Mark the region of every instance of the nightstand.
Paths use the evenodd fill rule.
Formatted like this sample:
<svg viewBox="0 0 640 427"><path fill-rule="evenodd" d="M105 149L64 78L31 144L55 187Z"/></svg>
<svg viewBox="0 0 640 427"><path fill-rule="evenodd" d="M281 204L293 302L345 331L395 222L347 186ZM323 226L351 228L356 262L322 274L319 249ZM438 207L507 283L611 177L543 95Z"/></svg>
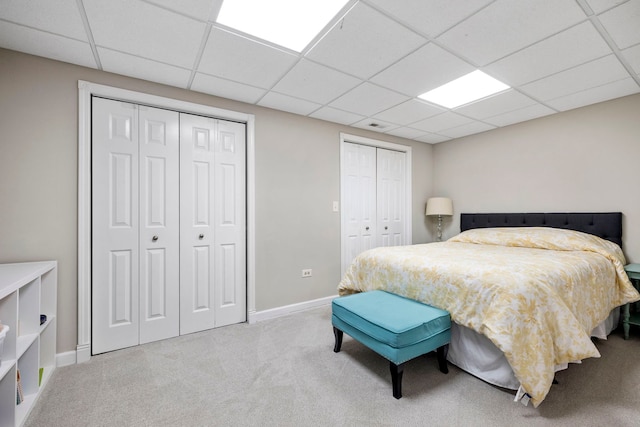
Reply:
<svg viewBox="0 0 640 427"><path fill-rule="evenodd" d="M630 325L640 326L640 311L639 307L640 303L636 302L635 311L634 313L630 314L630 304L625 304L623 308L623 321L624 339L628 339ZM640 264L629 264L624 267L629 278L636 289L640 289Z"/></svg>

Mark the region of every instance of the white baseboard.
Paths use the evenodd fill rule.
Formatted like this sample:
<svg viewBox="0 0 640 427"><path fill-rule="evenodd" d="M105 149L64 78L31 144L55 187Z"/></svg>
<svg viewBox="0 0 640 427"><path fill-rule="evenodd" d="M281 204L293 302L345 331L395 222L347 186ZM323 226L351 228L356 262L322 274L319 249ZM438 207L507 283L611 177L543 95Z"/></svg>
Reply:
<svg viewBox="0 0 640 427"><path fill-rule="evenodd" d="M91 356L91 348L90 344L84 344L82 345L78 345L76 351L77 359L77 363L82 363L90 360Z"/></svg>
<svg viewBox="0 0 640 427"><path fill-rule="evenodd" d="M327 305L338 296L336 295L313 300L256 312L252 312L248 313L248 323L254 323L287 315ZM61 367L86 362L91 358L90 349L90 345L78 345L76 351L72 351L56 354L56 366Z"/></svg>
<svg viewBox="0 0 640 427"><path fill-rule="evenodd" d="M76 364L77 360L76 355L76 351L68 351L70 352L60 353L56 354L56 367L61 367Z"/></svg>
<svg viewBox="0 0 640 427"><path fill-rule="evenodd" d="M314 300L289 305L275 308L252 313L250 312L248 316L248 321L250 324L265 320L279 317L298 312L327 305L331 303L331 301L337 297L337 295L321 298Z"/></svg>

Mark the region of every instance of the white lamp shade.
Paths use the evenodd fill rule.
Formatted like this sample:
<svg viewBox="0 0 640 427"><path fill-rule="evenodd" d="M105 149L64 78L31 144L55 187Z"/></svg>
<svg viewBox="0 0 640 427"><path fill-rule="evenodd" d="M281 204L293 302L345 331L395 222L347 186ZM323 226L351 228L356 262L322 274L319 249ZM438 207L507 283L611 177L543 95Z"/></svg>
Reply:
<svg viewBox="0 0 640 427"><path fill-rule="evenodd" d="M449 216L453 215L453 208L451 199L443 197L428 198L426 209L426 216Z"/></svg>

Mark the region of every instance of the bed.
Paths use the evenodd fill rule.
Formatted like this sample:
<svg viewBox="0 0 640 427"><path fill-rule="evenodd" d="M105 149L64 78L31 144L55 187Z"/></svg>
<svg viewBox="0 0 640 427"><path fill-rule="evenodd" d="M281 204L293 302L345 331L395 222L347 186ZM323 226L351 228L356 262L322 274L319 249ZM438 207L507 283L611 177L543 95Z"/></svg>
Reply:
<svg viewBox="0 0 640 427"><path fill-rule="evenodd" d="M617 307L640 298L625 274L622 248L622 213L526 213L522 214L461 214L461 233L445 242L371 249L356 257L338 286L340 295L382 289L427 303L450 312L454 325L448 359L464 370L492 384L518 390L517 396L525 396L537 407L548 394L556 371L586 358L600 356L590 337L593 333L603 339L617 324Z"/></svg>

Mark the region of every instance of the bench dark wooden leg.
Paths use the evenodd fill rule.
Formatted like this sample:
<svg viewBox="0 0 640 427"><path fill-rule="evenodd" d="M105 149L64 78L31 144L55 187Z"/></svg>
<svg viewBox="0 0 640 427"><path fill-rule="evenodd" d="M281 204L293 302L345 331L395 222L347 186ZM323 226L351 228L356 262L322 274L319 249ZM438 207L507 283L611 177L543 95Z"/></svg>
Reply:
<svg viewBox="0 0 640 427"><path fill-rule="evenodd" d="M447 374L448 372L447 357L448 352L449 344L445 344L437 349L437 357L440 371L443 373Z"/></svg>
<svg viewBox="0 0 640 427"><path fill-rule="evenodd" d="M343 338L343 331L340 330L333 326L333 330L335 338L334 352L336 352L336 353L340 351Z"/></svg>
<svg viewBox="0 0 640 427"><path fill-rule="evenodd" d="M397 365L390 361L390 368L392 380L393 395L396 399L400 399L402 396L402 379L403 373L404 363Z"/></svg>

